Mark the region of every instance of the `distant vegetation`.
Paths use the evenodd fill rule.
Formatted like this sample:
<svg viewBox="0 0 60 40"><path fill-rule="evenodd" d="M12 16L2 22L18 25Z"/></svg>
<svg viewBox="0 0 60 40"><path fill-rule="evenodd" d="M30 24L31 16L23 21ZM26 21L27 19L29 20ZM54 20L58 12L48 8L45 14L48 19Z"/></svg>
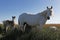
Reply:
<svg viewBox="0 0 60 40"><path fill-rule="evenodd" d="M7 35L8 34L3 34L8 36L1 38L0 39L1 40L60 40L60 30L59 26L60 28L60 24L47 24L43 26L45 27L41 30L43 31L37 31L36 28L33 32L31 29L31 31L27 33L28 32L21 33L23 32L19 31L16 29L12 31ZM54 31L49 29L48 27L50 26L57 26L59 29L59 30ZM3 26L1 23L0 25L1 29ZM17 24L16 27L18 26ZM0 33L0 35L1 35L1 34Z"/></svg>
<svg viewBox="0 0 60 40"><path fill-rule="evenodd" d="M60 27L60 24L45 24L44 27L54 26L59 27Z"/></svg>

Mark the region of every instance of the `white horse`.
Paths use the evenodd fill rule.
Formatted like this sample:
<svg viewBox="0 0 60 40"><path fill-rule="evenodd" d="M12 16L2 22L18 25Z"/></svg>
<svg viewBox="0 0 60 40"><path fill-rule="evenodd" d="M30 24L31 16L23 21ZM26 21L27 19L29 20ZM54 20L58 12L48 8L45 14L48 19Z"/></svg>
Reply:
<svg viewBox="0 0 60 40"><path fill-rule="evenodd" d="M41 27L45 24L48 19L50 19L50 17L52 14L52 7L50 8L47 7L47 9L40 13L35 14L35 15L24 13L19 16L18 21L19 26L22 31L25 31L25 26L23 25L27 24L31 26L35 26L33 27L40 26L37 28L42 29L44 27Z"/></svg>

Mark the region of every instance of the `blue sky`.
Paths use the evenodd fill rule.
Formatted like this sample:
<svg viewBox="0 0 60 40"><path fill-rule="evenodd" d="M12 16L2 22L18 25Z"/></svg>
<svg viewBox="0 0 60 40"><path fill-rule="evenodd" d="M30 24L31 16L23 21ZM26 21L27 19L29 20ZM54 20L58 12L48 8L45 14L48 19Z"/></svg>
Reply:
<svg viewBox="0 0 60 40"><path fill-rule="evenodd" d="M47 6L49 6L47 7L53 6L54 16L50 17L52 18L45 23L47 23L51 24L51 23L55 24L54 23L58 24L56 23L60 23L60 17L59 19L60 15L60 0L0 0L0 23L2 23L2 21L9 19L10 21L12 16L16 16L15 22L18 23L18 19L19 15L20 15L25 12L29 14L36 14L40 12L45 10Z"/></svg>

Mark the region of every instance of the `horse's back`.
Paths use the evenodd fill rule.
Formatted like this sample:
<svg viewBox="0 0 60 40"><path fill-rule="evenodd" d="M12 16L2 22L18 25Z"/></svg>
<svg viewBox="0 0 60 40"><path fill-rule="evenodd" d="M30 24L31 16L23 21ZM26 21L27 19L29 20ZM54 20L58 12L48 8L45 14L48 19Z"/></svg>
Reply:
<svg viewBox="0 0 60 40"><path fill-rule="evenodd" d="M18 20L22 20L29 19L34 17L35 16L30 14L24 13L20 15L18 19Z"/></svg>

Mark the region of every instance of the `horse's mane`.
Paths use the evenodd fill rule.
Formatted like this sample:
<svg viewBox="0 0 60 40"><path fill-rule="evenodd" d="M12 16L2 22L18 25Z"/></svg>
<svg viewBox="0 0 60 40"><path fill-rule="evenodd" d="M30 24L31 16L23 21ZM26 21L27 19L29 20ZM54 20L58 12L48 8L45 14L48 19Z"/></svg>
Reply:
<svg viewBox="0 0 60 40"><path fill-rule="evenodd" d="M38 15L46 13L47 10L45 10L43 11L36 14Z"/></svg>

